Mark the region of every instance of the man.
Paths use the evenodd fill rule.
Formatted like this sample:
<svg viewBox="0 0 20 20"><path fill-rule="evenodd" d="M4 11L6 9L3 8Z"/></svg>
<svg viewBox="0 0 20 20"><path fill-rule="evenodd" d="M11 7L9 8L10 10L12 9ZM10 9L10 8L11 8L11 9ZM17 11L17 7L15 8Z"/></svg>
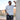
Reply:
<svg viewBox="0 0 20 20"><path fill-rule="evenodd" d="M13 13L13 7L15 6L11 5L11 1L7 2L10 4L7 6L6 7L7 19L8 20L13 20L13 16L14 18Z"/></svg>

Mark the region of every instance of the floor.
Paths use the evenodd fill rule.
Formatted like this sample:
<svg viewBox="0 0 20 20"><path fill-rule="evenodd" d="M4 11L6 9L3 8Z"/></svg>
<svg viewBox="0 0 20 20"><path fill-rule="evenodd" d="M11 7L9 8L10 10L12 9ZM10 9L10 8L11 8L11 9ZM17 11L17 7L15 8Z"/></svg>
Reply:
<svg viewBox="0 0 20 20"><path fill-rule="evenodd" d="M4 16L0 16L0 20L6 20L6 17Z"/></svg>
<svg viewBox="0 0 20 20"><path fill-rule="evenodd" d="M1 20L6 20L4 19L0 19Z"/></svg>
<svg viewBox="0 0 20 20"><path fill-rule="evenodd" d="M2 16L0 16L0 20L6 20L6 17ZM13 20L16 20L16 17L14 17Z"/></svg>

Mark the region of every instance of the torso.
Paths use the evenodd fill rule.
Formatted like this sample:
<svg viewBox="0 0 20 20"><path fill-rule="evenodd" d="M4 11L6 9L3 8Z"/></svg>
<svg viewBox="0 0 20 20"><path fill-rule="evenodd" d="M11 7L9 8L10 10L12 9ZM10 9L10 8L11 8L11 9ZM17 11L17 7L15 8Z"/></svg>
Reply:
<svg viewBox="0 0 20 20"><path fill-rule="evenodd" d="M13 15L13 5L9 6L8 4L7 9L7 11L9 15Z"/></svg>

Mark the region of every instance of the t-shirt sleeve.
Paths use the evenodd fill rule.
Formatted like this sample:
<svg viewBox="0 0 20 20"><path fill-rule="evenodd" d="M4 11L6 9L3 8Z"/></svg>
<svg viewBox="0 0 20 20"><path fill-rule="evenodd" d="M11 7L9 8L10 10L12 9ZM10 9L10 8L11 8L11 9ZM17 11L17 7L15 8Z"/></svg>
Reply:
<svg viewBox="0 0 20 20"><path fill-rule="evenodd" d="M6 11L7 9L7 5L5 9Z"/></svg>
<svg viewBox="0 0 20 20"><path fill-rule="evenodd" d="M5 9L6 11L7 14L7 5Z"/></svg>

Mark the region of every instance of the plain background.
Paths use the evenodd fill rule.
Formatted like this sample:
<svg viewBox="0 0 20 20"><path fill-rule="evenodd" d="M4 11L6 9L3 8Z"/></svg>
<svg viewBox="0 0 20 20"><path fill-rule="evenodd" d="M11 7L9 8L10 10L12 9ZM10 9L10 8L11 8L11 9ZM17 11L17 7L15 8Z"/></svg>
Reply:
<svg viewBox="0 0 20 20"><path fill-rule="evenodd" d="M17 0L16 5L16 20L20 20L20 0Z"/></svg>

